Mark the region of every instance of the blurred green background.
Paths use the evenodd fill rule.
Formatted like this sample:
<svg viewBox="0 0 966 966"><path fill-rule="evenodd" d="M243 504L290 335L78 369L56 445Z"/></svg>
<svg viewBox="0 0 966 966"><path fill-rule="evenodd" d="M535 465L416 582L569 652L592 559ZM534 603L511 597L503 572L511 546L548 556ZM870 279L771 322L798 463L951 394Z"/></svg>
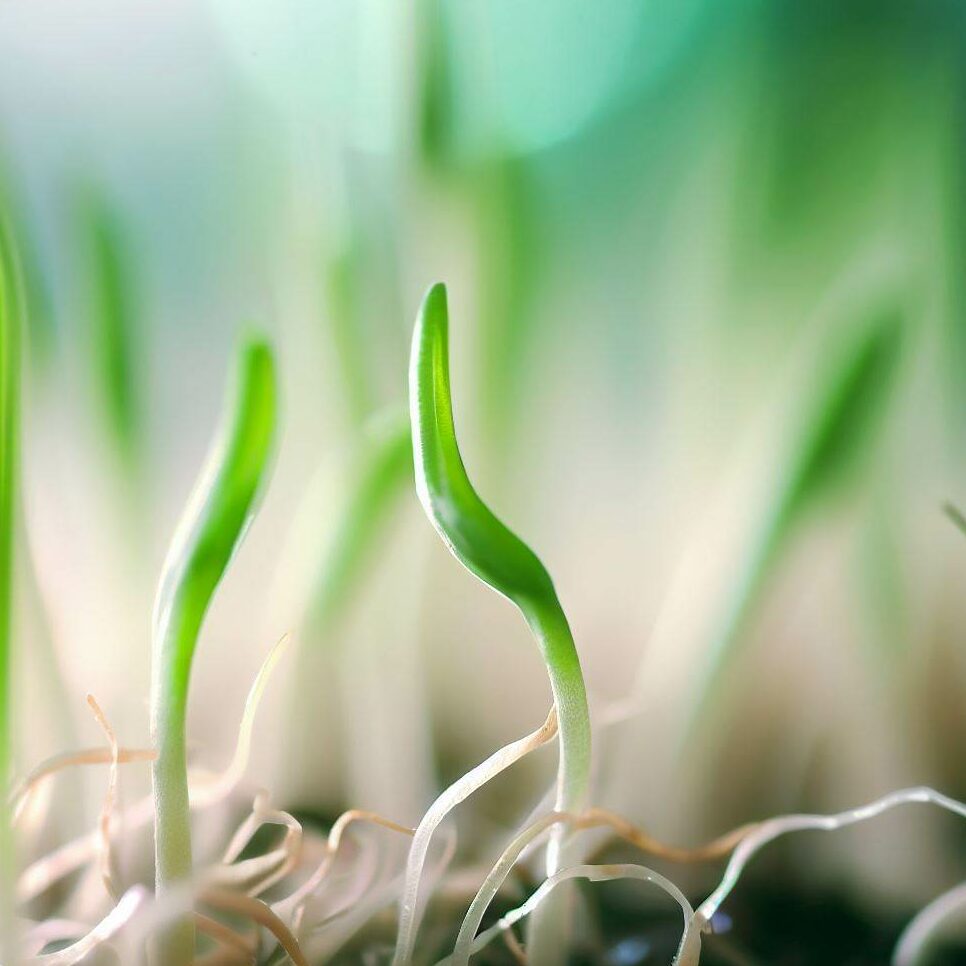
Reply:
<svg viewBox="0 0 966 966"><path fill-rule="evenodd" d="M519 617L453 563L420 513L400 449L379 449L386 423L405 403L409 331L423 290L438 279L450 287L455 405L465 458L482 495L545 559L574 627L598 724L596 798L671 838L687 839L778 810L840 808L919 781L965 798L966 539L941 512L944 501L966 503L966 8L953 1L662 0L441 2L182 0L155 2L9 0L0 7L0 199L20 244L28 309L17 631L20 771L56 750L99 743L82 698L93 691L128 746L146 743L151 603L163 553L214 424L233 342L247 325L265 328L278 348L283 396L282 439L263 509L218 595L198 653L189 728L200 761L216 766L231 750L247 686L271 643L291 630L296 644L259 720L252 775L283 803L330 813L355 804L414 823L439 784L543 719L549 699L543 668ZM818 876L848 876L896 899L932 894L962 867L945 821L901 816L806 852ZM550 780L549 755L481 799L468 820L485 840Z"/></svg>

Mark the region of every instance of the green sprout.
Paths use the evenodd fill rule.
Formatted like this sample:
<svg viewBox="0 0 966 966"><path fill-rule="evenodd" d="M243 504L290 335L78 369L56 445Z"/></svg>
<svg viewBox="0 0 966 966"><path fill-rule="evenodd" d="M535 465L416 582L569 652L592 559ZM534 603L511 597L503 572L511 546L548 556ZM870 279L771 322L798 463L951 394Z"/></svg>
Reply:
<svg viewBox="0 0 966 966"><path fill-rule="evenodd" d="M394 502L412 477L412 449L409 422L404 412L388 411L369 421L353 454L344 490L345 498L332 515L334 526L325 538L318 582L318 595L313 603L312 618L317 630L328 631L335 624L370 562L370 556L386 526Z"/></svg>
<svg viewBox="0 0 966 966"><path fill-rule="evenodd" d="M234 390L206 465L171 544L158 590L153 623L154 650L151 710L153 738L158 756L154 766L156 883L159 895L190 876L192 868L186 756L185 724L190 672L198 637L208 606L251 518L256 494L265 471L273 440L276 417L276 380L272 352L264 341L252 340L242 346L237 357ZM186 917L162 931L156 950L158 966L184 966L193 960L195 939L192 920Z"/></svg>
<svg viewBox="0 0 966 966"><path fill-rule="evenodd" d="M53 299L49 281L43 269L36 238L27 213L20 181L15 175L4 145L0 142L0 218L7 223L6 233L16 236L16 258L19 313L24 321L23 334L25 357L32 365L33 373L46 374L52 361L55 339Z"/></svg>
<svg viewBox="0 0 966 966"><path fill-rule="evenodd" d="M770 511L767 515L730 603L730 610L712 644L704 673L696 690L688 733L708 711L707 705L720 672L734 653L771 568L786 548L795 529L815 503L842 488L868 453L889 402L902 349L902 316L895 306L873 319L865 331L831 370L806 418L786 474L780 481Z"/></svg>
<svg viewBox="0 0 966 966"><path fill-rule="evenodd" d="M326 265L324 284L328 310L326 316L330 324L332 347L337 358L343 379L343 393L351 426L360 426L372 409L372 402L375 392L371 375L367 368L367 352L365 332L361 322L360 300L362 285L362 241L354 235L350 236Z"/></svg>
<svg viewBox="0 0 966 966"><path fill-rule="evenodd" d="M0 937L10 938L12 906L11 883L13 871L11 834L6 791L9 782L11 761L11 620L13 573L13 536L17 458L17 436L19 401L19 340L18 336L20 305L17 284L19 278L12 241L4 223L0 220L0 791L0 923ZM0 953L7 954L5 940L0 938Z"/></svg>
<svg viewBox="0 0 966 966"><path fill-rule="evenodd" d="M452 554L473 574L519 607L538 643L548 671L559 721L560 761L557 784L557 809L577 810L584 804L589 778L591 733L584 681L572 633L548 572L533 552L495 516L477 494L468 477L457 444L451 400L448 349L448 316L445 286L436 283L427 293L415 323L410 370L410 403L417 493L426 513Z"/></svg>
<svg viewBox="0 0 966 966"><path fill-rule="evenodd" d="M137 294L133 260L127 235L116 211L100 191L90 185L80 190L77 206L79 242L83 247L91 319L95 372L105 420L122 459L128 467L136 465L142 411L137 364Z"/></svg>

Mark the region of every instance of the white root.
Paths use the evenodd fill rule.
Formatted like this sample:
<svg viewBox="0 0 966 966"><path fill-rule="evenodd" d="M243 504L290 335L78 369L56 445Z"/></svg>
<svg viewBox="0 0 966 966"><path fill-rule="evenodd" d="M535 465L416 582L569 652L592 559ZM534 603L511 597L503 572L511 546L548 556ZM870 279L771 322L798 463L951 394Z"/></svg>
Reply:
<svg viewBox="0 0 966 966"><path fill-rule="evenodd" d="M681 940L673 962L677 966L697 966L700 954L700 932L693 928L694 912L687 899L674 883L658 873L643 866L635 864L608 864L604 865L577 865L563 869L546 879L536 891L520 906L507 913L491 927L472 939L468 950L454 951L452 956L439 962L436 966L456 966L468 962L470 956L480 951L494 939L510 930L512 926L533 912L561 882L571 879L582 878L591 881L609 881L619 879L635 879L655 884L676 900L682 909L684 924Z"/></svg>
<svg viewBox="0 0 966 966"><path fill-rule="evenodd" d="M92 711L97 722L104 732L109 744L111 755L108 783L100 815L98 831L98 847L101 879L108 895L116 902L119 898L111 846L110 826L117 795L119 754L118 742L114 731L93 695L87 694L87 702Z"/></svg>
<svg viewBox="0 0 966 966"><path fill-rule="evenodd" d="M332 826L327 838L324 857L311 876L297 889L284 900L276 905L276 909L283 917L291 919L294 931L298 934L301 928L306 903L319 888L329 873L340 848L345 833L352 824L362 822L373 824L409 836L414 836L414 830L385 818L373 812L355 809L343 813Z"/></svg>
<svg viewBox="0 0 966 966"><path fill-rule="evenodd" d="M929 945L944 926L952 920L957 920L961 926L966 916L966 883L962 883L941 895L926 906L911 920L899 937L892 956L892 966L914 966L923 961Z"/></svg>
<svg viewBox="0 0 966 966"><path fill-rule="evenodd" d="M262 665L248 695L239 728L239 735L230 764L219 777L202 779L201 787L193 787L190 798L191 809L200 809L216 804L228 796L243 778L248 763L255 717L260 700L271 675L289 640L289 635L285 635L275 645ZM36 898L54 883L90 862L98 853L102 841L98 831L74 839L28 866L18 878L16 892L18 902L26 903ZM125 827L132 831L145 827L153 818L153 797L147 796L123 811L119 817ZM109 749L98 749L84 754L88 757L78 762L78 755L71 756L67 764L84 763L110 763ZM118 760L153 760L155 752L128 752L119 748ZM126 759L125 755L143 755L147 757ZM37 778L29 781L31 787L36 784Z"/></svg>
<svg viewBox="0 0 966 966"><path fill-rule="evenodd" d="M399 925L392 966L408 966L413 953L420 917L420 881L433 833L449 812L489 781L531 752L552 740L557 734L556 708L552 708L545 721L536 731L503 747L447 788L432 804L417 827L407 862L405 885L400 902Z"/></svg>
<svg viewBox="0 0 966 966"><path fill-rule="evenodd" d="M27 966L75 966L101 945L114 938L150 900L150 894L144 886L134 886L125 893L111 911L83 937L64 949L56 952L34 956L26 961Z"/></svg>
<svg viewBox="0 0 966 966"><path fill-rule="evenodd" d="M919 803L933 804L966 818L966 805L927 787L913 787L893 792L871 803L831 815L791 815L771 819L763 822L745 836L737 846L727 866L721 882L715 890L699 907L696 913L704 929L734 888L748 863L764 845L789 832L809 830L834 831L875 817L898 806Z"/></svg>
<svg viewBox="0 0 966 966"><path fill-rule="evenodd" d="M302 825L290 813L272 808L268 792L263 790L256 795L251 813L238 829L227 847L222 859L222 865L211 872L212 884L242 889L252 895L257 895L269 889L288 874L296 865L301 851L303 832ZM257 830L265 824L279 825L286 829L282 844L268 853L240 862L238 858Z"/></svg>

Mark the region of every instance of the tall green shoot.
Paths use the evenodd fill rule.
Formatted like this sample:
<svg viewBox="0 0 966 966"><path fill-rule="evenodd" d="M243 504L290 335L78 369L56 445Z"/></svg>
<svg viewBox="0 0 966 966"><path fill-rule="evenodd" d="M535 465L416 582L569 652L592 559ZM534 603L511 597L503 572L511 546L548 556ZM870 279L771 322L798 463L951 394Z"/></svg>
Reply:
<svg viewBox="0 0 966 966"><path fill-rule="evenodd" d="M589 778L591 734L584 681L572 633L548 572L533 552L495 516L477 494L468 477L458 448L451 402L446 289L438 283L428 291L415 323L410 369L410 403L417 493L426 513L451 553L472 573L518 606L536 639L548 671L559 720L560 752L556 807L560 810L577 810L584 805Z"/></svg>
<svg viewBox="0 0 966 966"><path fill-rule="evenodd" d="M5 223L0 219L0 791L0 925L0 954L11 955L6 943L12 942L13 908L13 847L6 791L9 784L11 761L11 673L13 581L13 540L18 441L20 350L19 340L20 308L17 284L19 279L13 242Z"/></svg>
<svg viewBox="0 0 966 966"><path fill-rule="evenodd" d="M273 357L267 344L257 339L245 343L238 352L233 392L204 469L170 547L160 581L153 622L153 675L151 705L152 733L158 756L154 766L156 887L160 895L191 875L192 867L187 776L185 727L190 671L198 637L209 603L251 519L255 497L265 472L274 437L276 417L276 381ZM187 916L160 933L155 952L159 966L188 966L195 954L194 923Z"/></svg>
<svg viewBox="0 0 966 966"><path fill-rule="evenodd" d="M895 380L902 347L902 316L898 307L893 305L880 312L828 372L805 416L786 471L777 486L773 500L731 598L729 610L712 643L692 704L688 732L711 711L708 705L720 673L737 648L772 566L776 563L802 519L815 503L839 490L863 461L881 425Z"/></svg>
<svg viewBox="0 0 966 966"><path fill-rule="evenodd" d="M91 342L96 383L104 418L111 437L126 467L133 468L137 462L143 407L139 390L137 294L134 264L129 237L116 211L102 192L90 185L80 190L77 201L78 243L82 248L84 274L90 319Z"/></svg>

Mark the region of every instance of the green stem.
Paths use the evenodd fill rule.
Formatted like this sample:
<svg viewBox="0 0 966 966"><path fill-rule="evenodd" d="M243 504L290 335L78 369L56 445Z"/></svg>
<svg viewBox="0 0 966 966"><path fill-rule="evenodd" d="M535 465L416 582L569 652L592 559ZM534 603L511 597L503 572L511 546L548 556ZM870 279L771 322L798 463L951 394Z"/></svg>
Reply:
<svg viewBox="0 0 966 966"><path fill-rule="evenodd" d="M539 645L546 665L559 720L560 763L558 771L556 809L563 811L577 811L585 805L590 774L591 732L586 692L578 655L570 627L561 606L555 602L534 604L522 601L520 606Z"/></svg>

